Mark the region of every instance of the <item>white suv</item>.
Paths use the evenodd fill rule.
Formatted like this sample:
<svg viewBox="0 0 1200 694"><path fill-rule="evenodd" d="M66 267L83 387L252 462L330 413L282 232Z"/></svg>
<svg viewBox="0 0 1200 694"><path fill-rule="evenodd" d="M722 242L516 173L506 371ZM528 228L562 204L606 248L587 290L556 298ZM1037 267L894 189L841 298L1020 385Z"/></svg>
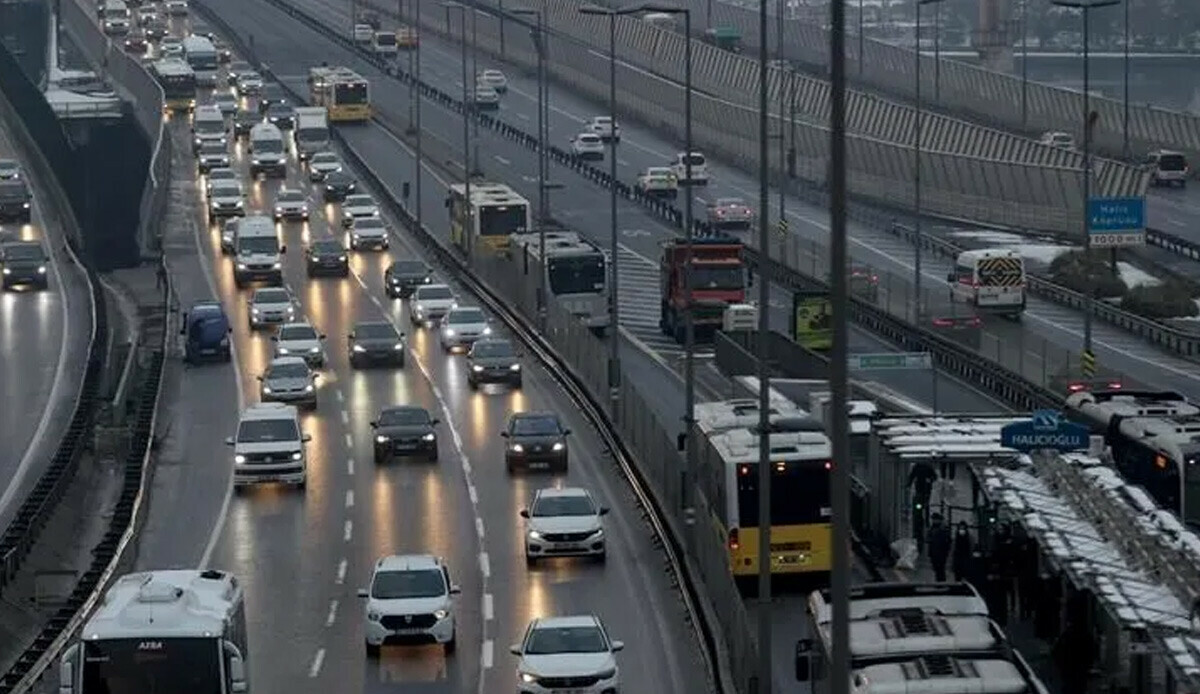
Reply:
<svg viewBox="0 0 1200 694"><path fill-rule="evenodd" d="M444 284L428 284L417 288L411 298L410 311L410 321L414 326L427 324L432 325L442 319L449 311L457 306L457 302L450 287Z"/></svg>
<svg viewBox="0 0 1200 694"><path fill-rule="evenodd" d="M586 128L606 141L611 140L620 142L620 126L609 116L596 116L591 119Z"/></svg>
<svg viewBox="0 0 1200 694"><path fill-rule="evenodd" d="M431 555L391 555L379 559L374 568L369 588L358 590L358 597L365 599L365 648L369 656L377 656L381 647L387 643L410 644L442 644L446 653L452 653L456 646L456 635L453 597L462 591L452 583L448 569L442 559Z"/></svg>
<svg viewBox="0 0 1200 694"><path fill-rule="evenodd" d="M603 562L606 553L603 517L609 510L596 504L590 492L581 488L545 488L537 491L528 509L524 509L519 513L525 520L525 552L527 564L532 566L539 558L557 556L589 556Z"/></svg>
<svg viewBox="0 0 1200 694"><path fill-rule="evenodd" d="M597 134L593 132L585 132L577 135L571 140L571 151L573 155L583 160L601 160L604 158L605 144L601 137Z"/></svg>
<svg viewBox="0 0 1200 694"><path fill-rule="evenodd" d="M511 646L510 651L518 657L517 669L518 691L522 694L556 694L567 690L581 694L599 694L619 691L619 671L614 654L625 647L621 641L611 641L599 619L591 615L578 616L546 617L533 620L526 629L522 643Z"/></svg>
<svg viewBox="0 0 1200 694"><path fill-rule="evenodd" d="M306 483L306 459L305 444L311 440L310 436L302 432L297 408L283 403L269 402L249 406L242 412L236 436L226 438L226 444L234 448L234 469L233 482L235 487L265 482L278 482L303 488Z"/></svg>

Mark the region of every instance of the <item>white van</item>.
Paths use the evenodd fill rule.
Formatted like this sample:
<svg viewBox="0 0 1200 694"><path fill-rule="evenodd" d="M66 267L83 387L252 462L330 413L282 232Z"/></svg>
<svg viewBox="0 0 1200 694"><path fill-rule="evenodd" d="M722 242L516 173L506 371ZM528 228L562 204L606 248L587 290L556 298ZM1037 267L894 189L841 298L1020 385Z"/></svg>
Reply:
<svg viewBox="0 0 1200 694"><path fill-rule="evenodd" d="M672 169L680 185L707 185L709 177L705 156L699 152L694 151L689 154L682 152L677 153ZM690 181L687 175L689 159L691 176Z"/></svg>
<svg viewBox="0 0 1200 694"><path fill-rule="evenodd" d="M277 482L303 488L306 484L306 444L312 437L302 431L297 407L281 403L270 402L250 405L241 414L236 435L226 439L226 444L234 448L234 486L239 487L266 482Z"/></svg>
<svg viewBox="0 0 1200 694"><path fill-rule="evenodd" d="M973 305L981 312L994 313L1019 318L1026 305L1026 275L1023 257L1015 250L1002 248L971 250L960 253L956 261L954 271L947 276L952 288L952 299Z"/></svg>
<svg viewBox="0 0 1200 694"><path fill-rule="evenodd" d="M396 32L386 31L378 31L374 33L371 45L373 53L377 56L386 58L395 57L398 53L398 44Z"/></svg>
<svg viewBox="0 0 1200 694"><path fill-rule="evenodd" d="M262 215L252 215L240 219L234 231L233 248L234 275L236 287L241 288L254 281L264 281L274 285L282 285L282 262L281 255L286 252L286 246L280 244L279 237L273 219Z"/></svg>
<svg viewBox="0 0 1200 694"><path fill-rule="evenodd" d="M271 176L286 177L287 171L287 148L282 133L278 127L269 123L260 123L251 129L249 137L249 153L251 157L250 171L252 176L256 176L260 173Z"/></svg>
<svg viewBox="0 0 1200 694"><path fill-rule="evenodd" d="M99 8L98 16L101 21L103 32L110 36L126 35L130 30L132 20L130 11L125 3L121 0L108 0Z"/></svg>
<svg viewBox="0 0 1200 694"><path fill-rule="evenodd" d="M193 143L193 153L198 153L201 146L207 143L218 143L226 148L229 144L226 123L223 115L217 106L208 104L196 108L192 119Z"/></svg>

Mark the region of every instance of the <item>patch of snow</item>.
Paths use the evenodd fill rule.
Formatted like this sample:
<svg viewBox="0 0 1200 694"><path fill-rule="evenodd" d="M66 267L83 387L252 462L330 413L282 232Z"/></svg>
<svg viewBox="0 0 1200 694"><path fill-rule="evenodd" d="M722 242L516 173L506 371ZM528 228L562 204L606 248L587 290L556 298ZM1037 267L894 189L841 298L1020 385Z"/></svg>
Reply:
<svg viewBox="0 0 1200 694"><path fill-rule="evenodd" d="M1126 262L1118 262L1118 272L1120 277L1127 287L1146 286L1157 286L1162 284L1162 280Z"/></svg>
<svg viewBox="0 0 1200 694"><path fill-rule="evenodd" d="M981 243L1006 246L1020 243L1025 240L1022 236L1015 234L1004 232L988 231L963 230L955 231L951 236L967 239L972 239Z"/></svg>
<svg viewBox="0 0 1200 694"><path fill-rule="evenodd" d="M1042 262L1048 265L1054 261L1057 257L1065 253L1076 249L1075 247L1058 245L1049 245L1045 244L1039 245L1024 244L1011 247L1025 259Z"/></svg>

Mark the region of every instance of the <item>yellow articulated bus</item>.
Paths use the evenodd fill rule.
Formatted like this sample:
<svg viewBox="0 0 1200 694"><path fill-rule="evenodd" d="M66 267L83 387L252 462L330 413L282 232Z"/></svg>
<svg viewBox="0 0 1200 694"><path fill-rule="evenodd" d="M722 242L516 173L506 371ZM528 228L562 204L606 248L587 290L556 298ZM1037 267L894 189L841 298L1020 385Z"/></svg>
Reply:
<svg viewBox="0 0 1200 694"><path fill-rule="evenodd" d="M370 97L370 85L368 80L349 68L321 66L310 69L308 81L310 96L310 103L314 106L325 106L330 122L365 122L372 118L373 113Z"/></svg>
<svg viewBox="0 0 1200 694"><path fill-rule="evenodd" d="M697 407L697 426L702 433L699 463L701 479L715 522L727 547L733 577L748 578L757 575L760 531L764 522L771 524L771 573L823 575L831 570L831 531L830 478L833 465L831 443L821 424L797 407L772 402L770 417L771 513L765 514L759 505L759 442L756 401L736 401L731 411L737 416L716 418L709 412L723 409ZM725 424L732 421L748 426L726 429Z"/></svg>
<svg viewBox="0 0 1200 694"><path fill-rule="evenodd" d="M525 233L533 228L529 201L505 184L481 181L471 183L469 205L466 196L466 183L451 184L445 204L449 212L452 244L466 254L472 246L485 248L494 253L508 253L511 235Z"/></svg>

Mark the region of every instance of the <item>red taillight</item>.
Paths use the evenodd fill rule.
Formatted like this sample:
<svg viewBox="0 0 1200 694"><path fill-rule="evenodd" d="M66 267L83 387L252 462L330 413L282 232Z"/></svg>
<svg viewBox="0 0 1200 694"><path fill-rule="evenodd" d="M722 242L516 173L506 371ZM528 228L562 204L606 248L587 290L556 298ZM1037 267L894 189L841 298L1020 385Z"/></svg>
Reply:
<svg viewBox="0 0 1200 694"><path fill-rule="evenodd" d="M1114 382L1108 384L1109 389L1117 390L1122 388L1122 383L1118 382Z"/></svg>
<svg viewBox="0 0 1200 694"><path fill-rule="evenodd" d="M828 461L824 464L825 470L829 471L832 470L832 462Z"/></svg>
<svg viewBox="0 0 1200 694"><path fill-rule="evenodd" d="M1078 383L1073 383L1068 385L1068 391L1072 393L1076 393L1085 390L1086 385Z"/></svg>
<svg viewBox="0 0 1200 694"><path fill-rule="evenodd" d="M937 327L949 327L953 325L953 321L946 319L933 319L933 325Z"/></svg>
<svg viewBox="0 0 1200 694"><path fill-rule="evenodd" d="M739 535L738 529L734 528L729 531L728 539L729 549L734 552L740 548Z"/></svg>

